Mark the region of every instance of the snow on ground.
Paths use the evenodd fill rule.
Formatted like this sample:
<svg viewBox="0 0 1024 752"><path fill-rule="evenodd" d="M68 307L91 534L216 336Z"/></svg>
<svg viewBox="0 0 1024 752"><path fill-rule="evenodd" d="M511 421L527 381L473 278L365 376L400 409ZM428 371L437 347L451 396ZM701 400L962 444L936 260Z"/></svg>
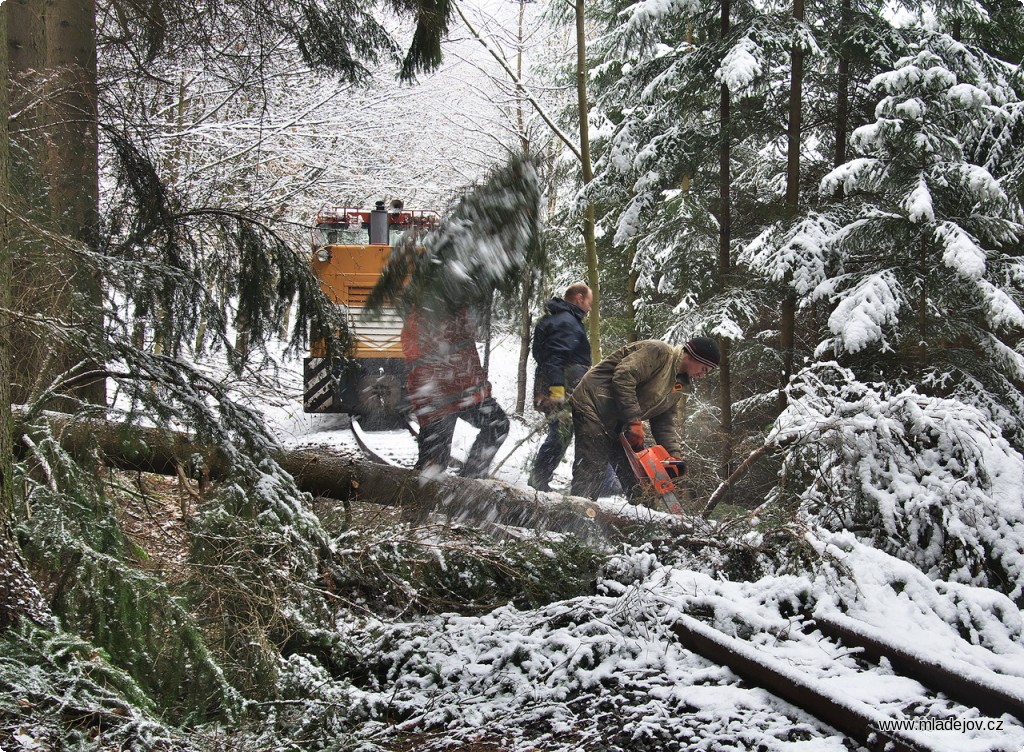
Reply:
<svg viewBox="0 0 1024 752"><path fill-rule="evenodd" d="M1024 725L1008 715L995 719L927 692L917 682L898 675L886 661L873 666L823 636L806 616L854 619L867 631L905 646L908 652L937 657L954 672L983 677L1024 699L1024 616L1012 600L990 589L932 580L912 565L868 546L851 534L809 530L804 541L817 563L798 572L729 579L724 554L711 548L690 552L674 548L624 547L606 566L594 594L526 612L507 606L478 617L445 614L405 623L348 620L338 627L348 643L360 646L380 669L370 682L346 689L348 701L365 711L367 720L359 734L361 749L378 750L398 733L430 732L438 749L482 741L510 751L643 750L848 750L841 734L767 692L741 681L730 671L687 649L672 631L682 618L694 618L748 644L763 660L781 662L827 695L883 717L977 722L974 730L913 731L906 734L936 750L967 752L1024 750ZM513 417L519 342L511 335L495 338L490 371L495 396L511 417L511 435L498 454L498 479L525 486L531 460L543 436L540 416L529 409L525 420ZM285 445L353 448L345 418L301 413L301 360L282 362L282 397L266 405L266 415ZM322 670L296 655L283 666L283 675L319 676ZM464 456L475 432L460 422L453 455ZM569 483L571 456L560 466L554 486L565 488Z"/></svg>
<svg viewBox="0 0 1024 752"><path fill-rule="evenodd" d="M1008 674L1001 682L1024 692L1020 615L1008 600L987 590L928 581L844 534L812 541L830 553L833 563L807 575L770 575L749 582L725 580L713 555L646 548L623 552L608 564L594 594L523 612L508 605L476 618L449 614L403 624L340 625L346 639L359 642L376 629L381 636L365 646L386 668L379 683L355 694L372 719L362 733L367 742L383 743L398 731L439 730L453 747L480 739L499 740L504 750L562 752L581 750L844 750L843 736L794 707L686 648L672 631L679 620L695 618L735 638L765 661L777 662L839 703L856 706L879 718L914 719L928 718L980 725L975 730L916 730L903 734L932 749L953 752L1016 751L1024 747L1024 727L1012 717L993 718L926 692L917 682L895 674L886 661L866 670L854 651L824 638L801 614L834 615L842 610L886 627L887 639L944 657L952 670L978 664L979 655ZM378 720L386 706L388 718L402 718L397 725ZM984 633L967 629L968 622L984 626Z"/></svg>

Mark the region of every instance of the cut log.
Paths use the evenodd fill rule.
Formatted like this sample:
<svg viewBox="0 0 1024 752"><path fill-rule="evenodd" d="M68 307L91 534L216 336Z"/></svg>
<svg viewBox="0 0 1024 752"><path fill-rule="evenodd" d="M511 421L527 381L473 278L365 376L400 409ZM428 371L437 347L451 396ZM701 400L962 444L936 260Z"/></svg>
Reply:
<svg viewBox="0 0 1024 752"><path fill-rule="evenodd" d="M447 475L427 480L418 471L374 463L357 454L326 450L281 450L274 458L294 479L300 489L316 496L400 507L406 521L423 521L430 514L441 514L453 521L480 524L489 523L573 534L586 539L616 537L641 527L658 527L658 534L690 532L689 520L618 501L588 499L536 491L496 480L477 480ZM181 467L194 466L193 457L201 455L203 468L214 482L226 472L227 464L215 449L198 443L187 434L107 422L75 419L67 415L49 413L45 414L63 448L75 457L94 457L107 465L125 470L176 475ZM20 436L24 430L20 423L15 436Z"/></svg>
<svg viewBox="0 0 1024 752"><path fill-rule="evenodd" d="M369 462L361 457L330 452L287 451L282 457L282 465L295 479L300 488L316 495L375 503L400 507L406 520L423 521L429 513L439 513L455 522L490 523L569 533L585 538L628 530L655 519L648 509L633 507L616 513L614 504L549 493L543 493L496 480L477 480L445 475L427 480L418 471Z"/></svg>

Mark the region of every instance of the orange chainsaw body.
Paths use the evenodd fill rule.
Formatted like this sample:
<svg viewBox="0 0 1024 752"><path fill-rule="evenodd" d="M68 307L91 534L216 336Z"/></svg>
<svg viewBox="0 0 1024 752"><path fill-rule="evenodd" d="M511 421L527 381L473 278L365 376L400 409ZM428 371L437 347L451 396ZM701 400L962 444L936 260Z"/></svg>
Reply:
<svg viewBox="0 0 1024 752"><path fill-rule="evenodd" d="M662 445L656 445L644 448L639 451L634 451L624 434L620 434L620 440L626 455L637 479L643 482L649 483L663 500L669 511L674 514L682 514L682 507L674 493L675 489L674 483L664 467L667 462L676 462Z"/></svg>

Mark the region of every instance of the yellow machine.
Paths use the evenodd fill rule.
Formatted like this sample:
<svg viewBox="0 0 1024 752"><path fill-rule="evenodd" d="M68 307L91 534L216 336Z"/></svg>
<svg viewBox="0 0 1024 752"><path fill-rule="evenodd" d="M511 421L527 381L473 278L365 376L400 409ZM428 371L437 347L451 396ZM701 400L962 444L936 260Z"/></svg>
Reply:
<svg viewBox="0 0 1024 752"><path fill-rule="evenodd" d="M389 209L380 200L372 211L340 207L323 207L317 215L312 234L312 267L325 294L343 309L354 346L352 353L356 362L346 369L326 358L323 342L314 342L309 357L304 360L304 411L321 413L348 413L359 417L367 428L393 424L406 407L405 370L400 338L403 322L395 310L387 310L379 317L364 316L363 306L389 257L391 246L409 232L423 233L437 227L441 219L435 211L405 211L400 201L394 201Z"/></svg>

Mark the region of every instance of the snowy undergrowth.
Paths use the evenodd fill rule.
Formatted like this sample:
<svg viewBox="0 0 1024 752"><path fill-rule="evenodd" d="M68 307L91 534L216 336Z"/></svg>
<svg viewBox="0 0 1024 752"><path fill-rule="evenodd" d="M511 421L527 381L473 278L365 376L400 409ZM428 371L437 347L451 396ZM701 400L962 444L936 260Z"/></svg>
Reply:
<svg viewBox="0 0 1024 752"><path fill-rule="evenodd" d="M66 633L53 634L25 625L17 630L6 633L0 644L0 684L6 691L0 693L0 748L13 750L107 749L127 750L195 750L183 734L152 716L153 703L130 676L110 663L109 657L90 643Z"/></svg>
<svg viewBox="0 0 1024 752"><path fill-rule="evenodd" d="M683 749L689 745L714 744L730 737L743 740L743 749L815 738L819 749L843 749L804 719L779 718L777 710L763 693L731 686L730 674L684 649L670 634L674 611L665 588L673 572L650 548L624 554L611 563L597 594L561 601L526 612L509 605L475 618L448 614L415 622L363 624L342 628L348 641L364 645L363 654L375 657L372 670L349 696L365 717L360 733L365 749L381 749L397 736L424 734L420 748L441 748L478 741L500 744L506 749L587 750ZM323 679L314 666L293 661L293 669ZM425 740L441 730L432 745Z"/></svg>
<svg viewBox="0 0 1024 752"><path fill-rule="evenodd" d="M193 526L188 589L192 595L191 603L216 650L229 681L248 699L263 700L276 695L278 659L282 649L315 649L323 640L323 633L331 624L334 607L330 584L338 580L344 556L338 554L331 535L310 507L312 498L296 489L290 476L269 456L256 466L243 485L241 481L221 485L202 508Z"/></svg>
<svg viewBox="0 0 1024 752"><path fill-rule="evenodd" d="M403 525L344 531L336 540L337 567L332 574L334 591L354 612L398 619L415 615L444 612L479 613L510 602L521 608L531 608L590 591L605 555L572 536L540 536L523 540L498 540L472 527L444 525L413 527Z"/></svg>
<svg viewBox="0 0 1024 752"><path fill-rule="evenodd" d="M803 575L766 574L748 581L723 579L729 553L722 549L647 545L622 551L607 563L594 593L523 612L510 605L476 616L445 614L397 624L367 617L338 625L343 641L359 653L361 670L342 686L311 656L291 656L282 670L291 697L307 696L306 713L294 719L309 734L318 725L360 740L363 750L386 749L401 739L417 738L417 749L446 749L473 742L499 744L506 750L560 750L786 749L845 750L835 732L683 647L672 629L684 613L800 666L806 676L828 688L841 684L860 669L854 657L827 644L806 617L845 613L912 640L917 648L1019 676L1024 662L1021 616L1009 599L989 589L933 581L911 565L860 542L853 535L822 532L808 534L806 543L818 553L815 565ZM843 691L897 716L908 705L940 717L958 712L880 666L865 680L857 676ZM1024 742L1024 729L1012 724L1005 734L957 738L960 750L1017 750ZM761 570L778 569L778 561L764 561Z"/></svg>
<svg viewBox="0 0 1024 752"><path fill-rule="evenodd" d="M842 612L896 636L905 635L921 650L983 666L1002 673L1024 677L1024 614L1008 597L992 589L934 579L923 573L914 565L867 545L850 532L831 533L821 530L812 543L824 557L818 578L820 582L831 581L834 586L820 592L816 608L821 612Z"/></svg>
<svg viewBox="0 0 1024 752"><path fill-rule="evenodd" d="M805 537L788 552L772 553L777 540L737 524L732 546L724 536L713 546L625 548L606 564L596 583L579 577L571 589L543 588L572 551L543 560L543 542L533 541L533 554L509 542L504 550L482 537L461 540L394 527L331 534L331 580L315 582L314 550L302 551L296 570L276 558L281 581L305 580L309 597L322 584L341 605L335 624L323 623L323 613L289 613L310 630L305 640L287 642L278 656L269 642L259 648L276 683L266 700L250 707L259 723L234 735L234 743L253 749L303 748L345 749L447 749L474 742L519 751L686 749L846 749L835 732L689 651L677 639L672 628L684 613L790 660L821 682L839 681L856 661L826 650L805 616L844 613L892 634L906 635L920 649L1013 675L1022 674L1024 630L1020 611L1008 596L978 584L1000 587L994 561L1019 584L1020 515L1011 502L1021 460L979 411L955 402L856 383L845 371L824 369L813 389L792 389L791 406L778 431L814 433L815 444L797 444L789 454L785 489L801 513ZM289 536L308 527L304 511L269 494L252 526L273 532L263 553L287 551ZM875 668L865 700L881 708L893 705L886 691L934 716L953 711L891 685L891 671ZM1024 736L1016 725L1003 738L960 737L958 749L1020 749ZM781 494L772 507L782 520L793 520ZM855 512L887 516L875 528ZM268 596L277 576L267 570ZM241 536L226 554L244 549Z"/></svg>
<svg viewBox="0 0 1024 752"><path fill-rule="evenodd" d="M450 540L394 540L394 530L338 540L347 556L351 603L333 636L334 656L296 651L282 658L278 671L280 700L255 744L293 738L335 749L385 749L412 742L418 750L447 749L474 742L524 750L744 749L845 749L834 732L682 647L671 628L686 613L796 664L826 686L857 670L856 660L827 647L807 617L843 613L892 635L903 635L920 650L1012 675L1022 675L1024 627L1014 594L1022 581L1024 525L1019 499L1024 463L982 411L961 402L859 383L844 369L828 365L806 373L791 389L790 408L769 441L798 433L816 439L789 446L782 489L749 528L736 524L732 538L698 550L627 548L606 565L593 593L538 605L524 599L480 615L479 607L489 607L486 576L464 592L471 597L445 615L442 588L474 571L463 565L489 548L484 540L449 558ZM851 689L870 705L899 716L905 706L935 718L957 711L916 694L883 666ZM953 748L1014 750L1024 745L1024 735L1016 725L1003 737L959 736ZM780 542L765 531L775 522L805 534L788 552L771 553ZM410 562L429 575L413 584ZM369 596L375 582L391 606Z"/></svg>

